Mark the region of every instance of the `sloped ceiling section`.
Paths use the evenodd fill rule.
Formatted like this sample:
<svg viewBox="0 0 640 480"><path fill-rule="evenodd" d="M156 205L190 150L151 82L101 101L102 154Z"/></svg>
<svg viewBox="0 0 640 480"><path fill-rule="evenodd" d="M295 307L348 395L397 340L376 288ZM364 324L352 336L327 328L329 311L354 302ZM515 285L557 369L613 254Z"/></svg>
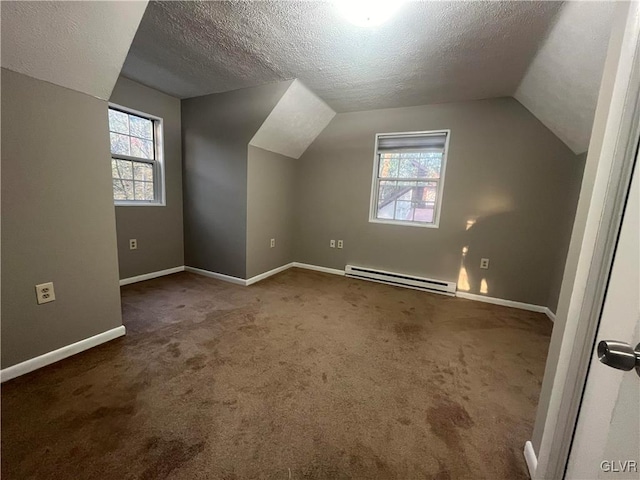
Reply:
<svg viewBox="0 0 640 480"><path fill-rule="evenodd" d="M577 154L585 152L588 148L597 101L600 83L611 30L615 2L566 2L559 13L556 22L529 67L514 96L521 103L573 150Z"/></svg>
<svg viewBox="0 0 640 480"><path fill-rule="evenodd" d="M28 2L9 1L2 2L1 13L1 64L4 68L103 99L109 99L147 5L148 1L70 2L62 1Z"/></svg>
<svg viewBox="0 0 640 480"><path fill-rule="evenodd" d="M336 114L327 104L312 92L300 80L295 80L284 94L250 142L254 146L290 157L298 159L329 123Z"/></svg>

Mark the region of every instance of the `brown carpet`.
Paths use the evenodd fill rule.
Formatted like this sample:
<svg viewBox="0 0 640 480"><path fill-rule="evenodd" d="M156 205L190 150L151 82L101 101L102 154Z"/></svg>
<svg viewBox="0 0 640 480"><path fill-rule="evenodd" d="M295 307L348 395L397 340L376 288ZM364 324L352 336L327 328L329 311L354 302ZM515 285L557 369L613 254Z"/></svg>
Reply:
<svg viewBox="0 0 640 480"><path fill-rule="evenodd" d="M242 287L186 273L182 273L121 288L127 336L2 385L2 479L335 479L352 478L515 479L528 477L521 450L530 437L552 325L544 315L313 272L292 269L253 286Z"/></svg>

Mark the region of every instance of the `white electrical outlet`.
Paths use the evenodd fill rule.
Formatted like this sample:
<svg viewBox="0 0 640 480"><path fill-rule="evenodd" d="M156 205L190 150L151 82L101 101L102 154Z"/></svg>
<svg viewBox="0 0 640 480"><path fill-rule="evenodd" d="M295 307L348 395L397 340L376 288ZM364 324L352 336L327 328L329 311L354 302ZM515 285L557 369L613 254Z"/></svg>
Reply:
<svg viewBox="0 0 640 480"><path fill-rule="evenodd" d="M270 248L274 248L276 244L276 242L274 238L273 237L270 241Z"/></svg>
<svg viewBox="0 0 640 480"><path fill-rule="evenodd" d="M335 240L330 240L330 248L334 248L336 247L336 243Z"/></svg>
<svg viewBox="0 0 640 480"><path fill-rule="evenodd" d="M50 282L41 284L35 286L37 297L37 303L42 304L54 301L55 299L55 294L54 289L53 282Z"/></svg>
<svg viewBox="0 0 640 480"><path fill-rule="evenodd" d="M487 258L481 258L480 267L482 269L489 269L489 259Z"/></svg>
<svg viewBox="0 0 640 480"><path fill-rule="evenodd" d="M337 243L337 247L338 249L342 249L343 247L343 240L338 240Z"/></svg>
<svg viewBox="0 0 640 480"><path fill-rule="evenodd" d="M130 239L129 242L129 246L130 250L135 250L138 248L137 245L137 239Z"/></svg>

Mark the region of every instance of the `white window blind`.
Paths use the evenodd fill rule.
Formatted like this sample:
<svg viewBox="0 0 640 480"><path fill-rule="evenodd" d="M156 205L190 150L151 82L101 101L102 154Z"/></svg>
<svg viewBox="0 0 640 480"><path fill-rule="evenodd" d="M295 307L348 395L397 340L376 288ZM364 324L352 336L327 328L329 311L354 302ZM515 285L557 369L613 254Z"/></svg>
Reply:
<svg viewBox="0 0 640 480"><path fill-rule="evenodd" d="M405 135L401 134L395 135L382 135L378 136L378 152L405 151L427 151L444 153L447 137L447 133L436 133L434 134L419 134Z"/></svg>

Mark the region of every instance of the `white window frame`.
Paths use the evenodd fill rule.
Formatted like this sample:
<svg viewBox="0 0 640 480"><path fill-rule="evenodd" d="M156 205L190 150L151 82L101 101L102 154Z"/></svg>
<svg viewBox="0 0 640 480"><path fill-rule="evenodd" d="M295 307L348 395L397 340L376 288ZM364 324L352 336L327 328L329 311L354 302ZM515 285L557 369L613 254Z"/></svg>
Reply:
<svg viewBox="0 0 640 480"><path fill-rule="evenodd" d="M440 130L408 132L379 133L375 135L375 144L370 205L369 218L369 222L373 223L428 228L439 228L440 216L441 216L445 177L451 132L448 128ZM446 136L444 151L442 158L440 177L437 181L438 185L438 193L434 208L434 222L430 223L413 221L404 221L389 219L381 219L376 217L379 192L379 170L380 154L378 151L378 141L380 137L395 136L418 136L439 135L445 134ZM427 182L433 180L425 179L420 180Z"/></svg>
<svg viewBox="0 0 640 480"><path fill-rule="evenodd" d="M152 165L154 169L154 195L155 199L153 201L141 200L114 200L115 206L166 206L165 172L164 161L163 118L114 103L108 102L109 108L150 120L152 121L154 132L154 146L155 160L120 154L111 153L111 144L110 147L110 158L145 163Z"/></svg>

